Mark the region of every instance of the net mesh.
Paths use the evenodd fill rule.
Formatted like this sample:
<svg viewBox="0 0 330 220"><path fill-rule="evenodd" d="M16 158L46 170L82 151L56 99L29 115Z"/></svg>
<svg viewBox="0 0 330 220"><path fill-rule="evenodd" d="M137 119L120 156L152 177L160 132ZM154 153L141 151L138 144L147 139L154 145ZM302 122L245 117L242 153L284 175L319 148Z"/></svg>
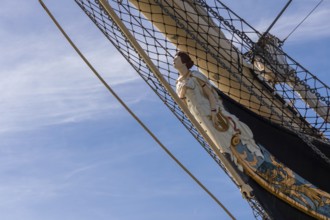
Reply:
<svg viewBox="0 0 330 220"><path fill-rule="evenodd" d="M277 38L269 34L265 35L261 34L219 1L211 1L205 2L201 1L179 1L183 3L177 5L171 1L108 1L127 28L149 56L152 61L158 68L170 85L174 87L177 76L177 72L172 68L172 59L178 49L189 51L194 60L196 65L220 90L256 113L288 128L288 121L297 131L328 141L329 135L328 126L329 94L329 87L294 60L283 51ZM114 29L112 21L100 11L99 1L77 1L94 22L123 55L138 71L143 77L149 81L153 78L147 70L142 70L141 59L137 53L133 53L126 49L129 45L125 36L113 34L119 31ZM158 86L155 80L154 90L158 90ZM167 93L161 95L167 100Z"/></svg>
<svg viewBox="0 0 330 220"><path fill-rule="evenodd" d="M158 69L168 84L174 89L178 74L172 65L174 54L179 50L188 51L200 71L208 77L217 88L230 97L261 116L271 121L296 132L303 139L318 153L308 137L312 137L327 142L330 135L328 129L329 87L322 82L283 51L277 38L269 34L261 34L220 1L206 1L201 0L189 1L146 0L134 1L107 1L126 28L148 56L150 60ZM143 79L174 114L201 144L217 163L223 168L222 163L185 115L166 89L147 64L145 60L127 38L114 20L110 17L97 0L74 0ZM268 218L266 213L255 200L251 199L249 203L253 209L255 217L264 219Z"/></svg>

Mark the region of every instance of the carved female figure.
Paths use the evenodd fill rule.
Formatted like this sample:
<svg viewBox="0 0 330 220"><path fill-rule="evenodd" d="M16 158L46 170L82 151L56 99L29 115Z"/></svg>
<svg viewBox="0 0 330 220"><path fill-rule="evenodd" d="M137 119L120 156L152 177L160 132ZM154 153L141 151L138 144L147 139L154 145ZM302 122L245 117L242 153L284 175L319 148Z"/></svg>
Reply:
<svg viewBox="0 0 330 220"><path fill-rule="evenodd" d="M176 90L179 97L181 99L185 102L190 111L222 153L228 153L236 164L236 160L232 153L230 148L232 139L235 135L239 135L241 142L246 145L250 152L258 157L263 157L263 156L259 148L253 140L253 133L247 125L243 123L234 115L226 111L219 96L206 76L195 70L190 70L194 64L188 54L184 52L178 52L175 56L173 62L174 67L178 70L179 74L176 85Z"/></svg>

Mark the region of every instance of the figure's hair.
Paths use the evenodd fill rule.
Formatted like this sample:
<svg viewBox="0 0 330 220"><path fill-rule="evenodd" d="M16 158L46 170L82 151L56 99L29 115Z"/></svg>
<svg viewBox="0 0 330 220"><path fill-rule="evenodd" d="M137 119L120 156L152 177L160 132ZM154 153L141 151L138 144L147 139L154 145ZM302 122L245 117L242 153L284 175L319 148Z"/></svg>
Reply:
<svg viewBox="0 0 330 220"><path fill-rule="evenodd" d="M188 53L181 51L180 51L175 54L181 58L182 63L186 64L186 66L189 70L194 64L194 62L193 62L188 54Z"/></svg>

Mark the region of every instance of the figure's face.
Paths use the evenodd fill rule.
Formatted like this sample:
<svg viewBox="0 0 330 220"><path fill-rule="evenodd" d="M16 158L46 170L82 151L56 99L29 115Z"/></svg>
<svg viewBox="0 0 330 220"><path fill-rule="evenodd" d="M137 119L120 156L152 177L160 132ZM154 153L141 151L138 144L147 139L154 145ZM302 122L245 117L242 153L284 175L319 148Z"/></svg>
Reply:
<svg viewBox="0 0 330 220"><path fill-rule="evenodd" d="M174 68L178 69L183 68L181 67L185 65L186 64L182 63L181 57L177 55L176 54L173 60L173 64Z"/></svg>

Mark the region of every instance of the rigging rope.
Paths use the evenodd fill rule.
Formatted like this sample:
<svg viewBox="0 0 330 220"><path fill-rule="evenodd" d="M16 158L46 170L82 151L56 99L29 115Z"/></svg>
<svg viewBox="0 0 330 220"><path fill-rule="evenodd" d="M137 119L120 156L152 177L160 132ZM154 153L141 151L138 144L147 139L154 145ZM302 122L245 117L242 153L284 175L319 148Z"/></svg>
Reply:
<svg viewBox="0 0 330 220"><path fill-rule="evenodd" d="M302 21L293 29L283 41L281 41L281 44L285 44L284 43L296 30L306 19L310 16L323 1L324 0L320 0L318 4L312 9Z"/></svg>
<svg viewBox="0 0 330 220"><path fill-rule="evenodd" d="M260 38L262 38L266 36L270 31L275 24L282 15L289 5L291 4L292 0L289 0L282 10L281 11L274 20L264 33L262 35Z"/></svg>
<svg viewBox="0 0 330 220"><path fill-rule="evenodd" d="M253 85L247 85L247 83L242 80L238 73L242 73L242 66L238 64L237 72L232 70L231 66L229 66L219 58L218 54L213 53L207 45L202 42L198 37L188 30L187 26L182 23L176 16L175 14L170 13L168 9L158 0L155 0L156 4L158 4L166 14L170 16L177 24L180 27L189 35L190 35L192 39L195 39L196 43L201 45L201 46L205 51L206 53L210 53L213 58L222 65L222 67L232 74L233 77L242 85L261 102L263 106L268 106L272 113L272 114L277 115L280 119L281 115L278 112L274 110L270 104L266 102L262 95L257 94L253 89ZM294 128L290 122L284 120L283 123L286 127L291 128L293 132L297 135L321 158L330 166L330 159L319 149L313 144L309 136L305 135ZM208 5L202 0L200 0L202 6Z"/></svg>
<svg viewBox="0 0 330 220"><path fill-rule="evenodd" d="M86 14L104 34L108 40L112 43L131 65L160 98L164 103L201 144L214 160L223 168L224 168L218 158L207 143L185 116L173 99L150 69L129 42L129 38L123 35L118 27L116 21L112 20L99 5L99 0L76 0L77 3ZM177 50L154 26L150 26L150 21L160 25L161 21L143 17L143 13L148 13L148 11L141 11L130 4L133 1L109 1L109 2L127 28L142 47L161 72L164 78L166 78L168 83L174 87L177 72L173 72L170 65L172 56ZM240 46L234 53L250 50L253 43L245 34L253 34L258 32L255 30L226 7L210 6L216 11L207 10L214 17L206 16L210 20L216 18L221 21L219 29L226 31L226 35L233 36L228 38L231 43ZM256 214L265 219L265 212L256 205L251 206ZM217 85L221 85L232 77L222 76L221 81L214 81ZM136 4L150 4L150 7L154 7L154 1L137 1ZM163 12L156 10L150 13L156 16L164 16ZM242 29L238 30L234 22L239 22ZM207 60L198 56L198 53L195 57L203 62ZM228 11L229 19L223 17L227 13L218 10ZM299 65L296 69L298 73L305 73L301 70ZM180 9L174 7L173 10L182 10L183 14L188 11ZM219 45L218 50L229 50L220 46ZM198 22L196 24L200 27L206 26ZM299 127L304 131L309 127ZM230 88L227 94L232 97ZM203 1L197 0L193 2L203 3ZM193 12L192 16L200 16ZM168 37L175 39L176 35ZM253 105L253 100L249 100ZM215 4L220 3L217 0ZM286 117L283 113L282 117ZM276 121L280 124L282 122ZM256 109L252 107L252 110Z"/></svg>
<svg viewBox="0 0 330 220"><path fill-rule="evenodd" d="M174 156L162 143L155 135L138 117L125 103L116 93L106 81L102 77L90 63L73 42L63 29L49 10L42 0L39 0L40 3L49 16L70 44L86 64L90 68L94 74L101 82L107 89L117 100L125 109L138 123L156 142L175 162L178 165L208 194L226 213L230 218L234 220L236 219L230 211L211 193L193 174Z"/></svg>
<svg viewBox="0 0 330 220"><path fill-rule="evenodd" d="M189 21L188 25L181 26L175 24L170 17L165 15L163 10L148 10L154 8L156 0L128 0L124 1L108 0L107 1L120 18L120 23L124 23L126 28L141 46L148 57L156 66L165 80L174 88L177 75L177 71L173 71L172 63L173 55L179 49L171 43L176 40L184 49L185 41L195 41L194 47L191 51L198 61L196 64L206 62L217 67L219 72L210 72L209 68L205 68L205 74L210 78L215 74L219 74L223 71L222 64L218 64L217 59L213 63L202 55L204 53L203 44L214 43L210 48L220 52L226 53L227 57L218 57L225 61L225 67L229 62L234 73L241 73L242 64L236 62L240 55L245 58L244 53L255 49L256 43L251 39L258 39L261 34L226 6L218 0L210 1L197 0L173 1L162 1L163 3L170 2L176 2L167 8L181 14L180 20L189 20L191 16L198 18L193 21ZM130 42L130 37L125 36L118 26L117 21L110 18L106 12L99 4L100 0L75 0L80 7L131 65L173 113L201 144L214 160L218 163L220 167L224 168L222 163L212 150L209 145L182 111L171 95L155 75ZM263 117L287 128L293 128L286 123L293 120L297 125L294 129L299 130L302 135L312 135L318 140L328 141L329 134L328 125L322 118L314 114L313 110L300 98L295 95L296 89L283 87L281 88L259 88L258 93L272 105L268 109L275 107L280 110L275 113L269 113ZM314 94L315 100L319 100L329 105L330 88L318 79L285 53L277 48L274 52L270 53L271 58L283 53L287 61L287 65L296 71L295 80L298 85L305 87L302 92L310 92ZM221 90L232 99L242 101L248 109L262 114L262 105L255 106L251 96L243 97L247 90L244 90L242 85L236 86L231 82L235 76L229 75L220 75L221 79L212 79L219 89L223 85L227 86L228 90ZM287 67L263 54L266 65L275 73ZM258 83L262 80L254 75L244 79L251 84ZM184 7L191 3L201 6L208 12L191 10L191 6ZM181 35L185 27L189 26L193 28L192 34ZM161 32L156 26L161 26L170 21L170 26ZM211 32L212 28L224 32L224 36L219 36ZM264 210L257 208L258 214L265 220ZM224 40L229 42L233 47L226 47L220 44ZM252 72L257 70L251 64L251 60L246 59ZM287 101L297 101L291 106L287 106ZM274 105L276 100L284 101L279 105ZM202 37L196 40L195 36L201 33ZM164 21L158 17L165 17ZM211 23L204 22L204 18ZM270 90L273 95L268 96ZM171 33L171 28L176 29ZM197 49L197 44L202 46ZM238 94L232 94L238 90ZM255 212L255 206L251 206ZM176 34L175 30L181 34ZM320 105L315 107L320 109Z"/></svg>

